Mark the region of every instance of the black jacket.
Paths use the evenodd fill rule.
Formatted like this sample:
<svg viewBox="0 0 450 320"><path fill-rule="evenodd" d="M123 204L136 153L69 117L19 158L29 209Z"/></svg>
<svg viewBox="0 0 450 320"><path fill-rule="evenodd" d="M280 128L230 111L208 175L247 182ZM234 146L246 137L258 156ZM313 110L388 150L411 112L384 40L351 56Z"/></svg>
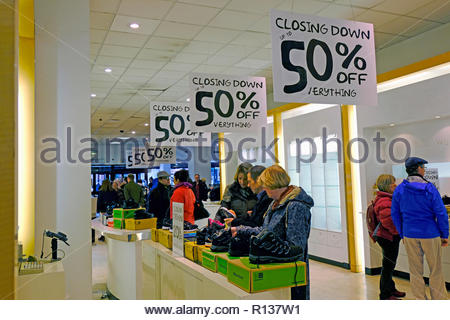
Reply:
<svg viewBox="0 0 450 320"><path fill-rule="evenodd" d="M162 183L158 183L157 187L150 192L148 196L147 207L147 212L152 213L158 219L157 223L161 225L163 220L166 212L170 205L170 199L169 194L171 187L169 186L165 187Z"/></svg>
<svg viewBox="0 0 450 320"><path fill-rule="evenodd" d="M242 225L246 226L255 227L262 226L264 221L264 215L268 209L273 200L273 199L269 198L266 192L264 190L261 198L257 201L254 207L250 216L246 218L236 218L231 222L231 226L237 226Z"/></svg>
<svg viewBox="0 0 450 320"><path fill-rule="evenodd" d="M116 191L99 191L98 195L97 204L97 212L106 212L108 204L109 205L111 205L117 203L119 199L118 195Z"/></svg>
<svg viewBox="0 0 450 320"><path fill-rule="evenodd" d="M225 207L232 210L237 214L237 218L245 218L248 216L247 211L251 211L255 205L257 201L256 195L252 192L250 188L242 188L236 180L230 185L226 188L221 204L221 206Z"/></svg>
<svg viewBox="0 0 450 320"><path fill-rule="evenodd" d="M198 184L199 190L199 194L197 194L197 182L194 182L192 185L192 189L194 192L195 197L196 195L196 200L199 201L206 201L208 198L208 188L204 182L200 180Z"/></svg>

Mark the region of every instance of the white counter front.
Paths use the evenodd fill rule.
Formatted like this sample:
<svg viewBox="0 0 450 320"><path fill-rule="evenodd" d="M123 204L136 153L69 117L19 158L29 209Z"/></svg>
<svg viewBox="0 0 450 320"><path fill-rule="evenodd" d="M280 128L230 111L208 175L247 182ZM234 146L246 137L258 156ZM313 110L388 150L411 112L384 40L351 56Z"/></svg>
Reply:
<svg viewBox="0 0 450 320"><path fill-rule="evenodd" d="M143 288L142 295L143 299L156 300L168 300L172 299L179 300L187 299L196 300L234 300L238 299L255 300L277 300L281 299L290 300L290 288L284 288L256 293L248 293L228 282L227 278L217 273L215 273L183 257L176 256L173 252L160 244L152 241L142 241L143 283Z"/></svg>

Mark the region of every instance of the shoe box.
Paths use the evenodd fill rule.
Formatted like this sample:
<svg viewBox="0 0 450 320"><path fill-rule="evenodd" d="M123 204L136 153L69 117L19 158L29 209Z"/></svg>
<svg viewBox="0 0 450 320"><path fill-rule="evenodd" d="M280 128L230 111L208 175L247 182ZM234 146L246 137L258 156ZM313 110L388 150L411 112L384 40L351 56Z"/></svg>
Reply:
<svg viewBox="0 0 450 320"><path fill-rule="evenodd" d="M159 242L158 237L158 230L159 230L161 229L157 229L155 228L157 227L151 229L151 240L155 242Z"/></svg>
<svg viewBox="0 0 450 320"><path fill-rule="evenodd" d="M140 219L136 219L132 218L133 219L125 219L125 229L130 230L135 230L152 229L156 228L157 218Z"/></svg>
<svg viewBox="0 0 450 320"><path fill-rule="evenodd" d="M210 245L199 245L195 243L197 242L191 241L186 241L184 245L184 254L186 258L194 262L199 263L201 262L199 257L202 257L202 251L208 249L209 249Z"/></svg>
<svg viewBox="0 0 450 320"><path fill-rule="evenodd" d="M157 229L158 231L158 242L162 244L164 246L169 249L172 249L173 239L173 233L168 230L161 229Z"/></svg>
<svg viewBox="0 0 450 320"><path fill-rule="evenodd" d="M125 229L125 219L130 219L134 218L134 214L137 209L130 209L116 208L114 209L113 210L113 216L114 222L113 227L116 229Z"/></svg>
<svg viewBox="0 0 450 320"><path fill-rule="evenodd" d="M116 229L125 229L125 220L121 218L114 218L113 221L113 228Z"/></svg>
<svg viewBox="0 0 450 320"><path fill-rule="evenodd" d="M224 275L226 278L228 274L228 265L229 261L233 260L240 259L239 257L234 257L230 256L228 252L224 252L226 253L221 253L216 255L216 259L217 271L218 273Z"/></svg>
<svg viewBox="0 0 450 320"><path fill-rule="evenodd" d="M291 287L305 285L307 284L306 275L306 264L301 261L286 263L275 263L255 265L250 263L248 257L242 257L242 258L228 261L228 268L227 273L228 281L232 283L247 292L251 293L287 287Z"/></svg>
<svg viewBox="0 0 450 320"><path fill-rule="evenodd" d="M218 253L212 252L208 247L208 249L202 250L201 254L202 254L201 262L202 266L210 270L210 271L217 272L217 269L216 256L221 253Z"/></svg>

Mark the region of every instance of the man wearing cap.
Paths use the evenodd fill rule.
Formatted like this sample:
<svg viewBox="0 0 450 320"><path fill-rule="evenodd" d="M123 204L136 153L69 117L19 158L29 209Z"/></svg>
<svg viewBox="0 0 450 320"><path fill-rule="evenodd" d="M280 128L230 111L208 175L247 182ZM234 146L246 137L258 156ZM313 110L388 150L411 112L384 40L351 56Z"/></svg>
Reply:
<svg viewBox="0 0 450 320"><path fill-rule="evenodd" d="M169 194L171 189L170 180L170 174L165 171L161 171L157 173L158 183L156 187L150 193L148 197L147 206L147 211L154 214L157 219L157 228L161 228L162 224L165 214L168 209L170 205L170 199Z"/></svg>
<svg viewBox="0 0 450 320"><path fill-rule="evenodd" d="M430 270L429 281L431 299L436 300L448 299L442 269L442 247L448 246L449 226L447 212L437 189L433 184L424 179L426 160L416 157L411 157L406 160L405 165L408 176L394 191L391 209L392 220L402 239L408 256L410 275L410 282L415 299L427 299L423 277L423 256L425 255Z"/></svg>

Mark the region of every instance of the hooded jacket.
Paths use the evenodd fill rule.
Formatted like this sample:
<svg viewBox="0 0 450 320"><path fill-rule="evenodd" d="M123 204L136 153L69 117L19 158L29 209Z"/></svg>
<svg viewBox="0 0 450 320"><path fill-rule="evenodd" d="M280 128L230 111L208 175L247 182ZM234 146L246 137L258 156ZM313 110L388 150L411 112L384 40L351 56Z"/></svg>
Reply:
<svg viewBox="0 0 450 320"><path fill-rule="evenodd" d="M409 176L395 189L392 200L391 215L395 226L398 231L401 238L406 237L410 238L423 239L434 238L438 237L447 239L449 235L449 225L447 212L439 193L435 186L419 176Z"/></svg>
<svg viewBox="0 0 450 320"><path fill-rule="evenodd" d="M386 192L378 191L377 196L374 202L374 209L377 220L381 222L381 224L376 234L376 236L392 241L395 235L398 235L397 229L396 229L392 220L391 214L391 210L392 194Z"/></svg>
<svg viewBox="0 0 450 320"><path fill-rule="evenodd" d="M247 218L248 216L247 211L251 211L255 205L257 201L256 195L252 192L250 188L242 188L239 183L235 181L225 189L221 206L234 211L238 218Z"/></svg>

